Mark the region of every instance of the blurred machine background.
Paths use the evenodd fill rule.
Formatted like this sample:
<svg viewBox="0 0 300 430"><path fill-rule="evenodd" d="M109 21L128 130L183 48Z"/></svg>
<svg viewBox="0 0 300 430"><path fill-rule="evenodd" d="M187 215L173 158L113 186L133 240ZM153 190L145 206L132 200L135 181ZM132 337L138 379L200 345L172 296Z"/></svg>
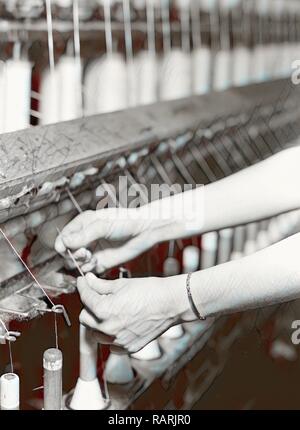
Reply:
<svg viewBox="0 0 300 430"><path fill-rule="evenodd" d="M63 377L63 404L69 408L79 369L78 318L80 303L75 291L76 272L66 270L62 260L54 252L53 246L57 231L78 213L74 198L83 210L96 207L96 190L99 185L116 183L120 174L127 176L129 184L173 183L206 184L241 170L287 147L299 144L299 89L290 82L300 46L300 4L298 0L34 0L0 0L0 223L12 244L37 279L33 279L9 247L4 237L0 237L0 374L18 374L21 382L21 409L53 409L53 393L43 397L43 352L54 345L54 327L64 356ZM300 363L297 348L290 342L291 324L300 314L298 303L294 303L178 327L150 344L142 351L120 362L102 345L97 370L104 397L111 408L156 409L222 408L297 407L294 394ZM298 211L248 225L161 245L125 266L132 275L171 275L210 267L254 252L300 230L300 215ZM272 394L280 385L290 394L270 401ZM73 325L68 327L60 316L65 308ZM105 275L110 279L120 276L124 270L118 268ZM44 377L49 374L44 356Z"/></svg>

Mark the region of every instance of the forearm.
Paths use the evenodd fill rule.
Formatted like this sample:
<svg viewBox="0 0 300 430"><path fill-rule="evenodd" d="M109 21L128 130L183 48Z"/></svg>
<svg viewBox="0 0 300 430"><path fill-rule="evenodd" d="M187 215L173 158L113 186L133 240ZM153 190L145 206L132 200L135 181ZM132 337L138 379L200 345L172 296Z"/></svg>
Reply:
<svg viewBox="0 0 300 430"><path fill-rule="evenodd" d="M150 214L147 229L154 231L161 240L165 240L197 234L252 222L295 209L300 208L300 193L299 189L300 181L300 148L296 147L284 151L270 158L233 175L208 185L170 197L155 201L141 208L141 215Z"/></svg>
<svg viewBox="0 0 300 430"><path fill-rule="evenodd" d="M210 316L229 313L279 303L300 297L300 266L299 262L300 248L300 233L250 256L205 270L194 273L191 279L191 289L194 301L202 316Z"/></svg>
<svg viewBox="0 0 300 430"><path fill-rule="evenodd" d="M248 223L295 209L300 208L300 194L299 190L300 182L300 148L296 147L284 151L266 160L210 185L205 187L204 198L204 218L203 231L209 231Z"/></svg>

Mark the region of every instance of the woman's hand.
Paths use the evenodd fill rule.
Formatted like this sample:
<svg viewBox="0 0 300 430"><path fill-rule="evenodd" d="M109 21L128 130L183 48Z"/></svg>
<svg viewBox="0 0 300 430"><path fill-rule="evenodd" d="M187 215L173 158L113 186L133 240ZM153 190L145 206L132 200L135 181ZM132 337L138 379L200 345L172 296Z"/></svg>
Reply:
<svg viewBox="0 0 300 430"><path fill-rule="evenodd" d="M89 272L84 278L80 277L77 282L79 294L85 307L80 314L81 323L106 335L109 343L125 348L131 353L138 351L173 325L178 324L183 320L188 321L194 320L195 316L191 313L185 287L185 275L167 278L153 278L155 277L129 279L123 278L112 281L100 279Z"/></svg>
<svg viewBox="0 0 300 430"><path fill-rule="evenodd" d="M89 210L79 215L66 226L56 240L55 247L57 252L64 256L67 259L69 267L73 267L66 251L69 249L73 251L73 255L84 273L95 269L99 273L118 265L135 257L147 250L156 242L157 236L153 231L149 221L139 216L136 209L126 209L112 208L95 211ZM99 239L108 241L108 246L104 249L92 255L90 251L85 248L90 244Z"/></svg>
<svg viewBox="0 0 300 430"><path fill-rule="evenodd" d="M74 267L73 263L68 256L67 249L72 250L75 258L84 273L95 270L99 273L128 261L148 250L154 245L160 242L188 235L190 232L186 230L186 222L184 216L180 209L182 202L181 196L177 196L160 200L136 209L112 208L93 211L89 210L79 215L66 226L56 240L55 247L57 252L66 258L70 268ZM106 243L104 249L92 254L86 247L94 241L104 239ZM173 210L173 205L177 207L178 211Z"/></svg>

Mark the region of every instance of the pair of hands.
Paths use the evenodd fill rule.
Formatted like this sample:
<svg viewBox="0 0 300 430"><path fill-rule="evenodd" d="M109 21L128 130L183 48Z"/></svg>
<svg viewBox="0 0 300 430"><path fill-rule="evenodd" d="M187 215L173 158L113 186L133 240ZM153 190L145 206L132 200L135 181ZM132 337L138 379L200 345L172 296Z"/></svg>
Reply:
<svg viewBox="0 0 300 430"><path fill-rule="evenodd" d="M83 277L78 277L78 289L84 308L80 316L80 321L85 325L97 330L103 334L103 342L127 349L131 353L136 352L169 328L183 320L195 319L188 313L189 306L185 288L185 278L181 276L169 278L138 278L132 279L124 278L111 281L101 279L90 273ZM143 217L139 217L137 210L112 208L95 211L86 211L78 216L66 226L56 240L55 249L67 259L67 248L71 249L83 272L90 272L94 270L99 273L132 259L147 250L160 241L170 239L178 230L178 224L162 222L155 224ZM85 248L91 243L100 239L105 239L110 244L117 244L116 248L109 247L99 251L93 255ZM72 266L70 259L67 263Z"/></svg>

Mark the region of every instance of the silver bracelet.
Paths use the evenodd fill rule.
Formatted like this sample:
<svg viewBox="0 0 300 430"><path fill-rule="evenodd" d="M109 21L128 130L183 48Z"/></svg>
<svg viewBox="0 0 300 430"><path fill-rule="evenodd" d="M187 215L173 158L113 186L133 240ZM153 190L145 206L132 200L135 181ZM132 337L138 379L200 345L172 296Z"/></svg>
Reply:
<svg viewBox="0 0 300 430"><path fill-rule="evenodd" d="M192 274L193 273L188 273L187 275L186 282L186 286L188 298L191 308L194 313L198 319L203 320L207 319L206 318L201 316L193 300L190 288L190 282Z"/></svg>

